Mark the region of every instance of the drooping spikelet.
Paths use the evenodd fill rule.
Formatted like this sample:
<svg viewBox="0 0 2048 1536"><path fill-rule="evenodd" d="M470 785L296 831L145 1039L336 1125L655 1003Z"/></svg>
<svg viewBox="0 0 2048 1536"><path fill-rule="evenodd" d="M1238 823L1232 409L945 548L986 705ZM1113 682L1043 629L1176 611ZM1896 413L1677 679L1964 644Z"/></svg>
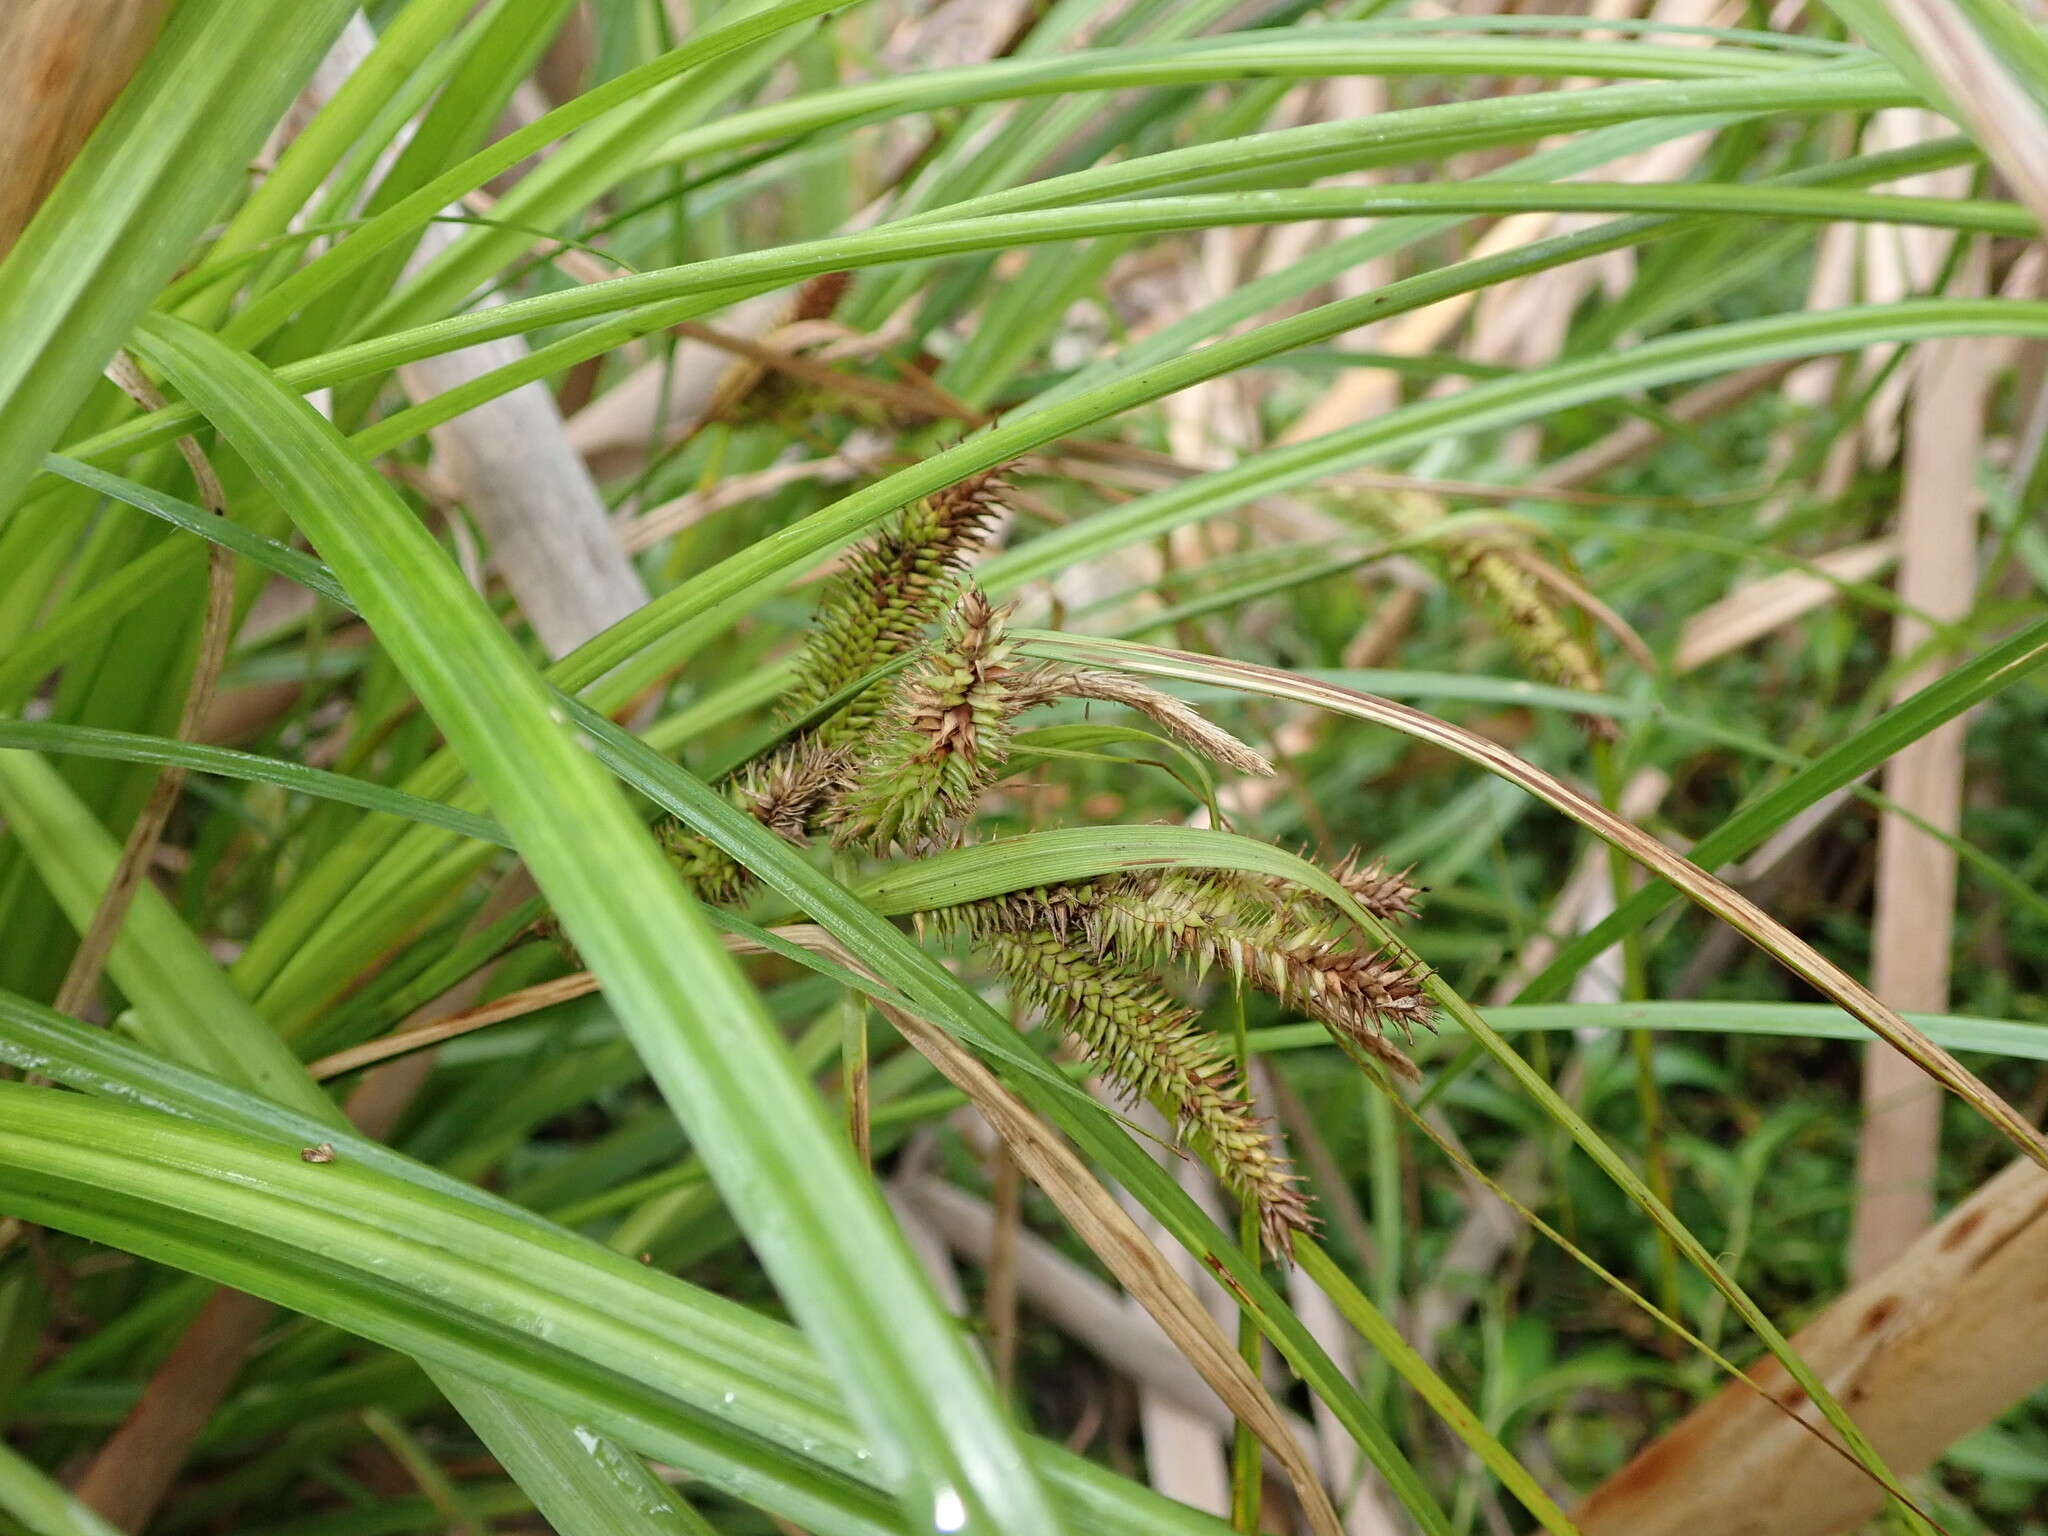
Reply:
<svg viewBox="0 0 2048 1536"><path fill-rule="evenodd" d="M1145 1097L1174 1119L1178 1135L1209 1154L1232 1192L1256 1205L1265 1243L1278 1257L1290 1254L1293 1233L1312 1230L1314 1221L1296 1175L1268 1125L1253 1112L1235 1071L1192 1010L1171 999L1145 973L1043 929L1009 930L997 909L968 922L980 951L1005 979L1017 1004L1040 1014L1061 1029L1103 1073L1132 1097Z"/></svg>
<svg viewBox="0 0 2048 1536"><path fill-rule="evenodd" d="M1003 617L978 590L969 588L951 608L941 635L928 645L899 681L873 745L855 764L831 814L835 846L861 844L882 851L895 846L914 851L944 840L972 810L1007 758L1015 703L1010 694L1012 646L1005 636Z"/></svg>
<svg viewBox="0 0 2048 1536"><path fill-rule="evenodd" d="M1358 951L1348 940L1344 925L1309 907L1298 889L1232 871L1176 869L1138 872L1086 883L1019 892L1000 899L1018 922L1027 911L1055 934L1077 930L1097 953L1126 959L1192 965L1199 974L1217 966L1362 1045L1407 1081L1418 1079L1415 1067L1386 1036L1391 1028L1411 1040L1415 1024L1430 1025L1433 1011L1421 978L1395 957Z"/></svg>
<svg viewBox="0 0 2048 1536"><path fill-rule="evenodd" d="M984 545L999 516L1003 485L993 470L973 477L907 506L884 532L853 550L821 595L813 630L796 661L797 678L782 704L786 718L801 718L888 661L915 649L927 628L955 600L968 559ZM889 688L884 684L871 688L821 727L816 734L828 744L859 743L875 728L888 708Z"/></svg>
<svg viewBox="0 0 2048 1536"><path fill-rule="evenodd" d="M1550 684L1597 693L1604 687L1602 671L1592 650L1580 640L1536 576L1522 562L1524 547L1513 537L1495 531L1442 537L1430 543L1442 563L1446 579L1496 615L1502 635L1526 668ZM1425 533L1449 514L1441 498L1418 492L1390 492L1360 503L1369 518L1391 535L1404 538ZM1604 716L1579 716L1589 731L1611 737L1617 728Z"/></svg>
<svg viewBox="0 0 2048 1536"><path fill-rule="evenodd" d="M1124 876L1105 905L1133 935L1148 926L1171 935L1169 944L1203 968L1220 963L1252 985L1357 1040L1381 1043L1390 1027L1411 1038L1415 1023L1429 1024L1432 1011L1421 981L1396 959L1355 949L1347 925L1310 906L1299 887L1274 887L1230 871L1174 870ZM1395 1053L1388 1058L1406 1078L1416 1077L1414 1066Z"/></svg>
<svg viewBox="0 0 2048 1536"><path fill-rule="evenodd" d="M831 319L851 285L854 274L847 270L820 273L807 280L799 289L792 303L786 323Z"/></svg>
<svg viewBox="0 0 2048 1536"><path fill-rule="evenodd" d="M1291 950L1279 956L1274 972L1279 982L1269 989L1369 1052L1405 1082L1419 1082L1422 1076L1411 1060L1389 1039L1385 1028L1392 1023L1411 1041L1414 1024L1431 1025L1433 1009L1420 979L1400 962L1384 954L1362 954L1329 944Z"/></svg>

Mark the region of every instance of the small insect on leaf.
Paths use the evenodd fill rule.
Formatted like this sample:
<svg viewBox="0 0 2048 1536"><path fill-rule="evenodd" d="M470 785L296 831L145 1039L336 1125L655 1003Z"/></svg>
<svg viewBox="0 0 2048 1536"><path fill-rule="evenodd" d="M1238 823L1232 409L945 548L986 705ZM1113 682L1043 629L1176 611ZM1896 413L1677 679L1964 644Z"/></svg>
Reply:
<svg viewBox="0 0 2048 1536"><path fill-rule="evenodd" d="M328 1164L335 1161L337 1155L334 1147L327 1142L302 1148L300 1154L303 1161L310 1164Z"/></svg>

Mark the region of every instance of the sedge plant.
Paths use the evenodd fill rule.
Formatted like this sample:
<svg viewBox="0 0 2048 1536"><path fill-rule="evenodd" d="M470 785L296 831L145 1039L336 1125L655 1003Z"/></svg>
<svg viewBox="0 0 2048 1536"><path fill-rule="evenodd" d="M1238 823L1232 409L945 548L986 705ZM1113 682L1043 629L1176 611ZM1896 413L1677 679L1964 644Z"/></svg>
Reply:
<svg viewBox="0 0 2048 1536"><path fill-rule="evenodd" d="M1606 1532L1648 1455L1671 1529L1713 1529L1724 1494L1670 1428L1725 1388L1803 1417L1746 1483L1818 1489L1901 1530L2040 1530L2048 1441L2017 1316L2009 1369L1930 1384L1910 1441L1799 1325L1851 1281L1862 1047L1882 1040L1946 1106L1917 1178L1944 1202L2044 1148L2029 1119L2048 917L2038 892L2042 610L2039 196L2048 49L2004 0L1729 15L1669 2L1582 15L1451 16L1389 4L1055 3L182 0L156 8L95 133L50 136L33 91L0 99L6 141L70 153L0 262L0 1526L52 1536L110 1531L734 1533ZM1902 887L1875 849L1906 826L1957 887L1920 919L1959 963L1936 1001L1894 987ZM1939 600L1908 502L1970 507ZM1970 1292L1913 1289L1929 1338L1962 1338ZM1881 770L1943 751L1951 803ZM1754 1497L1793 1536L1807 1503Z"/></svg>

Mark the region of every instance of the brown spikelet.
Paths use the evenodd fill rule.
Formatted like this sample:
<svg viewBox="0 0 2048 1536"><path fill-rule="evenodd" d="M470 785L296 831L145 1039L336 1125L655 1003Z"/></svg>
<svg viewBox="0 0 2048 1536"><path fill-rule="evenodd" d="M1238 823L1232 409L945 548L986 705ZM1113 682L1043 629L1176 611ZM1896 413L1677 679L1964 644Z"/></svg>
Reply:
<svg viewBox="0 0 2048 1536"><path fill-rule="evenodd" d="M1305 1012L1369 1050L1407 1082L1420 1082L1419 1069L1387 1038L1386 1027L1393 1024L1412 1042L1414 1023L1429 1024L1433 1013L1422 980L1397 961L1383 955L1365 955L1328 948L1321 948L1287 956L1287 987Z"/></svg>
<svg viewBox="0 0 2048 1536"><path fill-rule="evenodd" d="M719 422L731 423L770 416L804 394L803 386L786 374L775 371L758 357L742 357L730 361L705 409L700 423ZM803 322L830 319L851 283L852 272L839 271L817 274L799 286L774 329Z"/></svg>
<svg viewBox="0 0 2048 1536"><path fill-rule="evenodd" d="M1395 957L1358 951L1340 923L1307 907L1298 890L1233 871L1176 869L1138 872L1093 882L1014 893L1003 899L1013 913L1035 912L1047 928L1078 928L1100 954L1189 964L1202 973L1215 965L1373 1051L1406 1080L1420 1075L1386 1036L1393 1029L1410 1041L1416 1024L1433 1027L1433 1008L1421 978Z"/></svg>
<svg viewBox="0 0 2048 1536"><path fill-rule="evenodd" d="M722 409L719 419L801 417L827 397L822 386L749 359L740 359L728 379L735 391L733 400ZM802 284L783 317L783 328L830 319L851 284L852 272L840 271L816 275Z"/></svg>
<svg viewBox="0 0 2048 1536"><path fill-rule="evenodd" d="M853 274L849 269L817 274L801 285L790 308L788 323L830 319L851 285Z"/></svg>
<svg viewBox="0 0 2048 1536"><path fill-rule="evenodd" d="M1331 872L1334 879L1366 910L1384 921L1397 922L1415 916L1418 910L1417 902L1426 889L1411 880L1412 869L1389 871L1383 858L1365 858L1359 850L1352 850Z"/></svg>
<svg viewBox="0 0 2048 1536"><path fill-rule="evenodd" d="M813 826L821 819L831 800L846 784L852 765L852 754L846 749L829 747L807 738L789 744L762 763L750 768L739 781L739 799L754 818L792 844L803 844Z"/></svg>
<svg viewBox="0 0 2048 1536"><path fill-rule="evenodd" d="M557 915L550 909L539 914L524 932L543 942L551 943L573 970L585 969L579 949L568 936Z"/></svg>
<svg viewBox="0 0 2048 1536"><path fill-rule="evenodd" d="M977 947L1005 978L1017 1003L1044 1016L1069 1036L1101 1071L1132 1097L1145 1096L1173 1118L1179 1136L1209 1153L1226 1185L1257 1208L1263 1240L1276 1256L1290 1256L1293 1233L1313 1230L1314 1220L1296 1174L1267 1123L1255 1114L1233 1069L1193 1011L1169 998L1147 975L1055 933L1029 927L1011 930L1005 908L964 909L964 925L977 935Z"/></svg>

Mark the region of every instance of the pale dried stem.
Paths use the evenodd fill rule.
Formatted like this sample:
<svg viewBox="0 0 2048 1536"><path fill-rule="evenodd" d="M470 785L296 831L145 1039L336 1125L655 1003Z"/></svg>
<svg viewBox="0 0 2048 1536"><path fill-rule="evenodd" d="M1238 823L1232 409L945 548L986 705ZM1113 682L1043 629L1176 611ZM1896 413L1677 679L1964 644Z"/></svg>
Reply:
<svg viewBox="0 0 2048 1536"><path fill-rule="evenodd" d="M1894 620L1893 651L1898 658L1920 653L1931 635L1927 620L1961 620L1975 602L1976 476L1992 379L1991 359L1983 343L1955 340L1927 343L1917 352L1898 530L1898 596L1911 609ZM1857 1170L1859 1191L1851 1237L1851 1275L1867 1276L1900 1253L1933 1218L1941 1104L1938 1086L1897 1052L1875 1045L1866 1050ZM1872 947L1874 990L1896 1009L1939 1013L1948 1005L1958 855L1948 843L1897 813L1880 817ZM1960 826L1965 721L1959 718L1906 745L1886 764L1882 786L1900 811L1921 817L1936 831L1954 834ZM1900 700L1934 680L1942 666L1934 657L1900 680L1893 696Z"/></svg>
<svg viewBox="0 0 2048 1536"><path fill-rule="evenodd" d="M1674 655L1673 672L1685 673L1775 632L1838 596L1844 583L1867 581L1882 573L1897 557L1896 540L1887 537L1818 554L1801 569L1788 569L1738 585L1720 599L1693 613L1682 628Z"/></svg>
<svg viewBox="0 0 2048 1536"><path fill-rule="evenodd" d="M999 1146L995 1160L992 1244L986 1258L985 1314L999 1388L1006 1397L1014 1393L1018 1336L1018 1258L1022 1217L1022 1173L1015 1159Z"/></svg>
<svg viewBox="0 0 2048 1536"><path fill-rule="evenodd" d="M1959 237L1955 233L1930 228L1865 225L1854 230L1862 254L1861 271L1865 302L1882 303L1935 291L1949 265ZM1860 440L1862 463L1875 470L1889 466L1897 457L1915 369L1902 366L1883 379L1860 411L1854 431L1844 435L1844 446ZM1876 113L1865 132L1864 147L1872 151L1906 147L1947 136L1953 125L1939 113L1915 108L1895 108ZM1900 180L1894 189L1901 194L1961 198L1971 194L1973 169L1957 166ZM1874 376L1877 367L1903 350L1895 346L1871 350L1866 361L1864 377ZM1967 280L1953 291L1960 294L1968 290Z"/></svg>
<svg viewBox="0 0 2048 1536"><path fill-rule="evenodd" d="M971 1318L972 1308L944 1236L908 1196L906 1185L923 1174L899 1174L882 1185L883 1195L916 1260L935 1290L943 1307L953 1316L965 1320Z"/></svg>
<svg viewBox="0 0 2048 1536"><path fill-rule="evenodd" d="M1923 65L1942 84L1957 115L2042 226L2048 229L2048 126L2043 110L2009 69L1996 47L1951 0L1887 0L1886 9Z"/></svg>
<svg viewBox="0 0 2048 1536"><path fill-rule="evenodd" d="M551 658L557 659L647 602L647 592L610 523L609 514L545 384L535 380L430 429L435 456L433 478L474 517L489 546L489 558ZM405 364L397 370L401 388L414 403L442 395L528 356L524 337L509 336ZM319 106L375 49L376 34L360 10L351 17L302 99ZM423 231L408 269L415 271L464 237L463 227L435 222ZM488 292L474 301L479 309L503 303L501 296Z"/></svg>
<svg viewBox="0 0 2048 1536"><path fill-rule="evenodd" d="M525 988L474 1008L465 1009L315 1060L307 1069L314 1078L324 1081L401 1055L407 1055L496 1024L512 1021L539 1010L600 991L601 984L593 972L581 971ZM738 949L737 942L728 935L727 948Z"/></svg>
<svg viewBox="0 0 2048 1536"><path fill-rule="evenodd" d="M1385 595L1370 621L1362 627L1347 644L1340 659L1346 669L1370 669L1382 666L1393 656L1408 635L1423 605L1423 592L1418 585L1404 583L1392 587Z"/></svg>
<svg viewBox="0 0 2048 1536"><path fill-rule="evenodd" d="M1056 1328L1142 1388L1163 1394L1203 1423L1211 1439L1228 1434L1236 1420L1155 1320L1115 1289L1063 1256L1053 1244L1027 1230L1016 1234L1015 1275L1019 1299ZM895 1181L900 1198L964 1261L987 1267L996 1259L999 1219L994 1206L930 1174Z"/></svg>
<svg viewBox="0 0 2048 1536"><path fill-rule="evenodd" d="M647 602L647 591L628 559L589 472L569 441L549 390L536 380L432 429L437 475L476 519L487 540L491 565L503 579L549 655L557 659ZM439 395L527 356L524 339L510 337L407 365L399 370L401 385L415 402Z"/></svg>
<svg viewBox="0 0 2048 1536"><path fill-rule="evenodd" d="M1273 776L1273 766L1260 754L1177 699L1130 678L1107 672L1078 669L1035 673L1020 682L1019 693L1035 704L1061 697L1115 703L1138 711L1184 746L1236 773L1265 777Z"/></svg>
<svg viewBox="0 0 2048 1536"><path fill-rule="evenodd" d="M1809 571L1787 571L1742 584L1689 619L1673 660L1673 673L1684 674L1789 626L1840 597L1839 582L1865 580L1879 573L1896 553L1892 540L1884 539L1821 555L1810 564L1834 581ZM1437 1340L1468 1311L1473 1293L1469 1277L1490 1274L1520 1231L1512 1211L1476 1186L1469 1186L1467 1214L1445 1249L1439 1273L1457 1283L1426 1286L1416 1302L1418 1347L1432 1355ZM1593 849L1559 893L1546 928L1553 933L1588 926L1581 913L1608 879L1607 856ZM1556 478L1579 485L1653 447L1660 434L1632 422L1589 450L1584 460ZM1786 368L1775 365L1717 382L1731 388L1710 398L1698 390L1673 408L1687 420L1702 420L1781 378ZM1736 877L1748 885L1847 801L1845 791L1825 802L1741 868ZM1517 1194L1532 1198L1542 1175L1542 1151L1534 1142L1523 1142L1502 1163L1501 1183ZM1531 941L1510 968L1496 1001L1509 1001L1547 962L1558 946L1546 933ZM1650 814L1662 793L1644 800L1634 783L1624 792L1623 814L1634 821Z"/></svg>

